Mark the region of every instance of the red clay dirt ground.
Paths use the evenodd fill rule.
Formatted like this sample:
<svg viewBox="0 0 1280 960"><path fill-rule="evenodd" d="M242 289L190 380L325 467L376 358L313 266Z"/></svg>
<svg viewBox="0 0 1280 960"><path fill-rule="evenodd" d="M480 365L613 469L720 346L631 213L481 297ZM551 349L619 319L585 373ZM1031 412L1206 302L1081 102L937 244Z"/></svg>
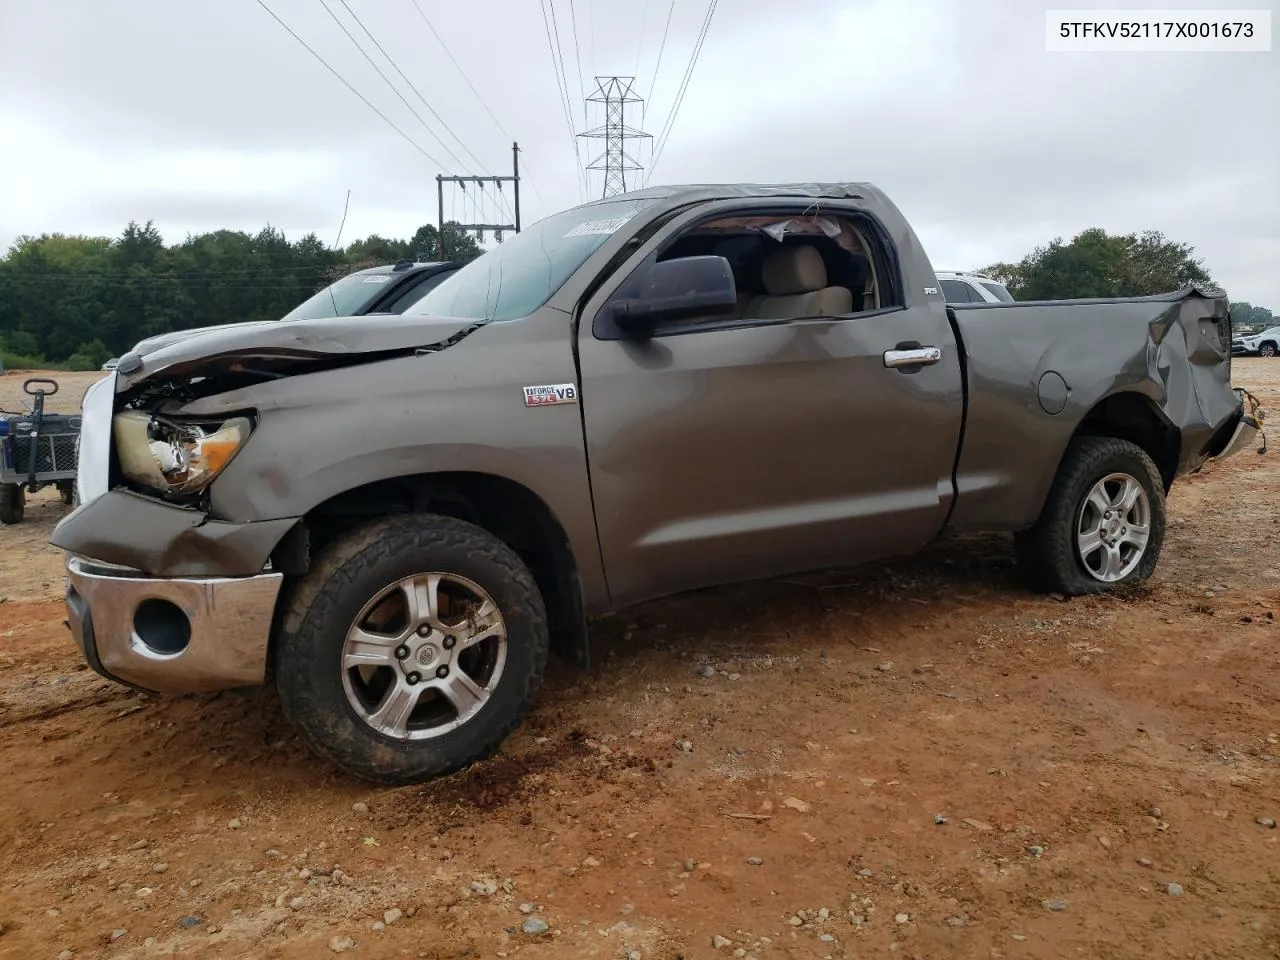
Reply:
<svg viewBox="0 0 1280 960"><path fill-rule="evenodd" d="M1060 601L1023 590L1002 537L942 543L911 562L702 592L646 605L595 628L597 663L589 674L554 666L538 706L493 759L428 786L384 790L347 778L305 753L268 694L151 700L99 678L81 664L62 622L60 556L43 542L63 507L37 502L27 524L1 531L0 612L0 763L7 772L0 812L0 956L30 958L258 957L451 958L1050 958L1255 958L1280 956L1280 832L1256 821L1280 817L1280 566L1280 455L1246 452L1175 487L1164 559L1151 586L1123 597ZM1236 379L1280 410L1280 361L1237 360ZM550 927L545 935L522 931L534 916Z"/></svg>

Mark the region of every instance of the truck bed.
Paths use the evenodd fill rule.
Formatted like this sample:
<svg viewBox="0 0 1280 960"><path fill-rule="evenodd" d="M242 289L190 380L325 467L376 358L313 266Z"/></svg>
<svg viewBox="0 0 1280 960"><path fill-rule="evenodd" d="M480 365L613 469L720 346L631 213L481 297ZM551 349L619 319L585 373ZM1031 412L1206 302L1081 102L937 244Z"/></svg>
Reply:
<svg viewBox="0 0 1280 960"><path fill-rule="evenodd" d="M1230 322L1226 297L1190 286L1174 293L1138 298L1104 298L953 305L948 308L965 357L967 418L956 478L958 499L950 524L954 530L1019 529L1033 522L1059 464L1056 457L1078 425L1103 402L1133 403L1133 417L1155 416L1168 428L1181 423L1171 464L1161 464L1162 470L1188 470L1222 423L1230 417ZM1133 399L1107 401L1124 393Z"/></svg>

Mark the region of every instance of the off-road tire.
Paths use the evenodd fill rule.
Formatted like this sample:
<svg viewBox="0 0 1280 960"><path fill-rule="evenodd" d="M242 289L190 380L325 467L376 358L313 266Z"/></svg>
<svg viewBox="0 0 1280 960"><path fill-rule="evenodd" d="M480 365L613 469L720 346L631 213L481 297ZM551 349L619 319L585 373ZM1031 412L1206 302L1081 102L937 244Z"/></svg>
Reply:
<svg viewBox="0 0 1280 960"><path fill-rule="evenodd" d="M274 679L285 715L311 749L354 776L386 785L408 785L449 773L493 754L536 696L546 665L549 643L544 601L528 568L510 547L480 527L450 517L413 513L380 520L353 531L326 547L314 560L310 571L291 586L281 618L273 654ZM456 729L431 739L406 741L382 735L363 721L348 700L342 683L341 657L346 634L362 607L381 590L400 579L429 571L460 573L487 591L499 608L507 626L507 663L487 703L476 715Z"/></svg>
<svg viewBox="0 0 1280 960"><path fill-rule="evenodd" d="M0 522L7 525L22 523L25 513L25 489L18 484L4 483L0 485Z"/></svg>
<svg viewBox="0 0 1280 960"><path fill-rule="evenodd" d="M1132 442L1113 438L1083 436L1073 440L1064 456L1040 516L1033 527L1015 535L1015 548L1019 566L1032 589L1071 596L1111 592L1119 588L1140 584L1149 579L1158 564L1163 542L1165 523L1165 503L1164 488L1158 469L1148 454ZM1150 505L1150 534L1145 553L1136 567L1122 579L1112 582L1099 581L1087 571L1076 545L1076 527L1084 501L1095 483L1112 472L1128 474L1143 486Z"/></svg>

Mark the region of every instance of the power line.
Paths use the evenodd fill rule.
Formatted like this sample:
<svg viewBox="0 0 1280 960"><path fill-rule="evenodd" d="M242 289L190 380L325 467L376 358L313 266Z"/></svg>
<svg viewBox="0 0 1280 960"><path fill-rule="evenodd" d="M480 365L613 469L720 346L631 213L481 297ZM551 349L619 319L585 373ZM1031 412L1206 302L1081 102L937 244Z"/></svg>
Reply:
<svg viewBox="0 0 1280 960"><path fill-rule="evenodd" d="M393 92L410 111L422 126L445 151L455 163L462 164L456 155L431 128L361 45L324 0L319 0L320 4Z"/></svg>
<svg viewBox="0 0 1280 960"><path fill-rule="evenodd" d="M453 138L483 173L490 174L489 170L485 165L455 132L428 101L419 89L407 76L392 57L387 52L369 29L365 26L360 18L351 8L346 0L339 0L348 13L382 55L387 60L426 108ZM428 127L426 123L408 103L398 90L393 89L401 99L409 108L423 125L441 145L458 166L464 165L456 154ZM387 79L379 70L380 75ZM361 48L362 53L366 52Z"/></svg>
<svg viewBox="0 0 1280 960"><path fill-rule="evenodd" d="M596 73L596 63L595 58L597 51L596 37L594 19L594 6L591 0L588 0L587 7L587 17L588 21L590 60L591 62L590 75L594 76Z"/></svg>
<svg viewBox="0 0 1280 960"><path fill-rule="evenodd" d="M681 106L713 17L718 0L711 0L701 30L682 80L677 96L666 124L660 136L645 182L648 183L664 149Z"/></svg>
<svg viewBox="0 0 1280 960"><path fill-rule="evenodd" d="M581 170L581 161L580 148L572 122L572 113L567 86L567 80L563 75L562 66L557 66L557 47L552 38L551 20L548 19L547 0L540 0L551 59L566 123L572 142L578 169L577 184L579 199L583 197L582 180L586 172ZM554 4L550 16L554 19Z"/></svg>
<svg viewBox="0 0 1280 960"><path fill-rule="evenodd" d="M651 81L651 85L642 110L642 124L647 110L647 104L651 100L659 72L664 51L676 3L676 0L671 0L667 18L660 44L658 55Z"/></svg>
<svg viewBox="0 0 1280 960"><path fill-rule="evenodd" d="M634 69L633 74L638 75L644 44L644 35L650 3L650 0L645 0L642 15L640 30L638 36L637 49Z"/></svg>
<svg viewBox="0 0 1280 960"><path fill-rule="evenodd" d="M488 115L506 139L514 141L514 137L507 131L486 102L450 49L432 23L418 0L411 0L414 6L422 20L430 30L437 41ZM527 172L526 176L541 200L541 193L533 179L528 177Z"/></svg>
<svg viewBox="0 0 1280 960"><path fill-rule="evenodd" d="M515 139L506 130L485 101L434 26L421 6L418 0L412 0L416 10L423 21L435 37L437 41L484 109L506 139Z"/></svg>
<svg viewBox="0 0 1280 960"><path fill-rule="evenodd" d="M402 130L340 74L322 57L269 8L264 0L255 0L268 14L356 96L415 149L438 167L444 166Z"/></svg>
<svg viewBox="0 0 1280 960"><path fill-rule="evenodd" d="M582 168L580 149L573 129L571 96L569 90L569 77L565 66L562 45L558 30L558 23L555 7L555 0L546 0L550 12L551 24L554 35L555 50L559 60L561 74L564 79L564 91L569 114L568 116L571 135L574 139L576 159L584 189L588 188L587 174ZM579 90L584 95L585 91Z"/></svg>
<svg viewBox="0 0 1280 960"><path fill-rule="evenodd" d="M589 122L586 101L585 87L582 70L582 56L578 38L574 0L569 0L573 41L574 45L575 60L577 65L580 98L583 104L584 118L584 126Z"/></svg>
<svg viewBox="0 0 1280 960"><path fill-rule="evenodd" d="M196 280L234 276L240 276L251 279L259 275L271 275L295 272L304 272L324 268L323 264L286 266L266 268L230 268L198 271L166 270L164 274L136 274L118 271L91 271L57 273L61 276L97 278L134 282L148 282L155 279L169 279ZM12 272L0 266L0 277L11 279L35 279L55 275L51 273ZM166 251L182 250L182 246L166 247Z"/></svg>
<svg viewBox="0 0 1280 960"><path fill-rule="evenodd" d="M345 0L340 0L343 6L351 16L427 109L440 123L459 145L466 154L485 172L489 172L482 162L468 147L427 100L418 88L405 74L394 60L386 51Z"/></svg>
<svg viewBox="0 0 1280 960"><path fill-rule="evenodd" d="M106 280L95 277L78 277L62 275L51 275L46 278L14 279L12 283L25 285L24 290L41 283L52 283L63 289L70 284L81 286L94 285L108 289L118 289L131 288L139 292L166 294L190 290L205 294L213 290L265 291L297 289L297 285L327 279L332 269L316 268L314 277L277 278L295 280L295 285L286 285L279 283L220 283L212 279L201 281L181 281L181 287L163 287L152 284L139 285L122 280ZM216 284L212 287L207 287L202 284Z"/></svg>

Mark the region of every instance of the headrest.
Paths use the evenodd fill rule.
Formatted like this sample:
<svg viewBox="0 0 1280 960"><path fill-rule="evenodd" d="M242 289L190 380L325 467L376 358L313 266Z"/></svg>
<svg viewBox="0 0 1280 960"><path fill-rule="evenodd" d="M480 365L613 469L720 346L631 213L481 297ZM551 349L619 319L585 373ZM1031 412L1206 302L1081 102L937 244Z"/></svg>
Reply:
<svg viewBox="0 0 1280 960"><path fill-rule="evenodd" d="M768 295L779 296L814 292L827 287L827 271L821 255L815 247L806 245L779 248L767 253L762 266L762 279Z"/></svg>

